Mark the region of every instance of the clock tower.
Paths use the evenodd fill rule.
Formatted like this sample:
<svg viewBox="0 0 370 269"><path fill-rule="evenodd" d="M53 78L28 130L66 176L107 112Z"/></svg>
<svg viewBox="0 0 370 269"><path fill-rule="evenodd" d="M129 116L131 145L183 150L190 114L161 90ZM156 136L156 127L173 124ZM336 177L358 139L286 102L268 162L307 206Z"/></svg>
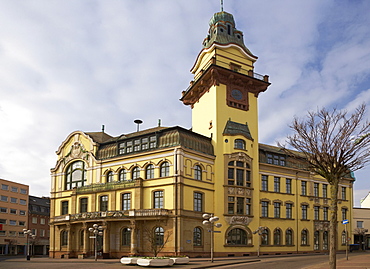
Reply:
<svg viewBox="0 0 370 269"><path fill-rule="evenodd" d="M243 33L235 27L235 22L232 14L222 11L214 14L210 21L208 34L203 42L203 47L190 71L194 74L194 78L187 90L183 91L181 101L192 108L192 131L211 138L215 155L214 198L209 201L214 201L214 213L221 218L224 233L234 225L232 220L237 219L252 229L258 228L258 221L253 221L254 216L259 216L258 200L259 191L258 134L258 111L257 100L260 93L265 91L270 84L268 75L261 75L254 72L254 64L258 59L245 45L243 39ZM221 238L218 245L224 245Z"/></svg>

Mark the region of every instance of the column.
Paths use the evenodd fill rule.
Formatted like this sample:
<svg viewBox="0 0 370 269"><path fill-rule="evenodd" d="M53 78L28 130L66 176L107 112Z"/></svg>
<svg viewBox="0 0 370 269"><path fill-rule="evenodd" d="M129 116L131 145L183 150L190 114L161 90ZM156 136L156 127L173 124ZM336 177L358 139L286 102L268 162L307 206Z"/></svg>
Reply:
<svg viewBox="0 0 370 269"><path fill-rule="evenodd" d="M134 255L137 254L137 233L136 222L135 220L131 220L130 222L131 236L131 242L130 255Z"/></svg>
<svg viewBox="0 0 370 269"><path fill-rule="evenodd" d="M103 256L105 253L109 255L110 249L110 226L108 222L104 222L103 225L104 230L103 231Z"/></svg>

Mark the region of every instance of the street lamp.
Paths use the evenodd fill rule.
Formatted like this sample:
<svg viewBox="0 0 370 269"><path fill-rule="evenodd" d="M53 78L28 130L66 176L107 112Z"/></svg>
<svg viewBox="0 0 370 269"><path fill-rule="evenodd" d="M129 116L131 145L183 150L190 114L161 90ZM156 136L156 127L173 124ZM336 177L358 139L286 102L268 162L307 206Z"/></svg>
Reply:
<svg viewBox="0 0 370 269"><path fill-rule="evenodd" d="M208 214L203 214L202 216L204 220L202 224L211 228L208 230L211 234L211 262L213 262L214 243L214 233L217 232L221 232L219 231L214 231L214 227L218 228L222 227L222 225L221 223L217 223L215 224L213 223L219 220L219 217Z"/></svg>
<svg viewBox="0 0 370 269"><path fill-rule="evenodd" d="M27 243L27 251L26 260L30 260L30 249L29 238L32 237L32 239L35 239L36 235L33 235L31 230L23 229L23 233L26 235Z"/></svg>
<svg viewBox="0 0 370 269"><path fill-rule="evenodd" d="M261 238L262 232L267 228L265 227L259 226L253 233L253 234L257 234L259 235L258 240L259 240L258 244L257 255L259 258L260 254L260 250Z"/></svg>
<svg viewBox="0 0 370 269"><path fill-rule="evenodd" d="M97 261L97 237L98 235L102 236L103 234L103 227L98 225L99 224L93 224L93 227L91 227L87 230L95 235L91 236L90 237L90 238L94 238L94 249L95 257L95 261Z"/></svg>

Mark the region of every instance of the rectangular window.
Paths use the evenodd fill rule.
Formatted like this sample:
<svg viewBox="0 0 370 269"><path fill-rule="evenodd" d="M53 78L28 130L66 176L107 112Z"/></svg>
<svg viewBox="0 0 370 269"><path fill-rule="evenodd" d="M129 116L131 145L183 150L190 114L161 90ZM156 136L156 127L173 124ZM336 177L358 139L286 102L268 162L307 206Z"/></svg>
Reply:
<svg viewBox="0 0 370 269"><path fill-rule="evenodd" d="M24 232L18 232L18 237L25 237L25 236Z"/></svg>
<svg viewBox="0 0 370 269"><path fill-rule="evenodd" d="M11 197L10 200L11 203L17 203L18 201L18 199L13 197Z"/></svg>
<svg viewBox="0 0 370 269"><path fill-rule="evenodd" d="M308 216L307 218L307 210L308 206L307 205L303 205L301 206L302 210L302 219L307 220Z"/></svg>
<svg viewBox="0 0 370 269"><path fill-rule="evenodd" d="M315 197L319 197L319 183L314 183L314 195Z"/></svg>
<svg viewBox="0 0 370 269"><path fill-rule="evenodd" d="M342 187L341 190L341 198L342 200L346 200L346 187Z"/></svg>
<svg viewBox="0 0 370 269"><path fill-rule="evenodd" d="M27 194L27 190L26 189L22 189L21 187L20 192L22 194Z"/></svg>
<svg viewBox="0 0 370 269"><path fill-rule="evenodd" d="M17 193L18 191L18 187L13 187L12 185L11 190L11 192L13 192Z"/></svg>
<svg viewBox="0 0 370 269"><path fill-rule="evenodd" d="M68 201L63 201L61 204L61 215L65 215L68 214Z"/></svg>
<svg viewBox="0 0 370 269"><path fill-rule="evenodd" d="M280 218L280 210L281 204L278 202L274 202L274 218Z"/></svg>
<svg viewBox="0 0 370 269"><path fill-rule="evenodd" d="M286 181L286 192L287 194L291 194L292 192L292 180L287 178Z"/></svg>
<svg viewBox="0 0 370 269"><path fill-rule="evenodd" d="M26 205L27 203L27 201L23 199L20 199L20 204L22 205Z"/></svg>
<svg viewBox="0 0 370 269"><path fill-rule="evenodd" d="M3 190L7 190L5 191L9 190L9 185L3 184L2 184L1 189Z"/></svg>
<svg viewBox="0 0 370 269"><path fill-rule="evenodd" d="M319 220L320 219L319 216L319 209L320 207L319 206L315 206L314 209L314 220Z"/></svg>
<svg viewBox="0 0 370 269"><path fill-rule="evenodd" d="M17 214L17 209L10 209L10 214Z"/></svg>
<svg viewBox="0 0 370 269"><path fill-rule="evenodd" d="M37 224L37 217L32 217L32 222L33 224Z"/></svg>
<svg viewBox="0 0 370 269"><path fill-rule="evenodd" d="M25 226L26 224L26 222L24 221L19 221L19 226Z"/></svg>
<svg viewBox="0 0 370 269"><path fill-rule="evenodd" d="M80 213L84 213L88 211L87 208L88 210L88 198L81 198L80 201Z"/></svg>
<svg viewBox="0 0 370 269"><path fill-rule="evenodd" d="M262 209L261 216L264 217L268 217L268 202L266 201L262 201L261 206L262 204Z"/></svg>
<svg viewBox="0 0 370 269"><path fill-rule="evenodd" d="M274 177L274 192L280 192L280 177Z"/></svg>
<svg viewBox="0 0 370 269"><path fill-rule="evenodd" d="M229 196L228 199L228 214L234 214L234 208L235 198L231 196Z"/></svg>
<svg viewBox="0 0 370 269"><path fill-rule="evenodd" d="M15 220L9 220L9 225L17 225L17 221Z"/></svg>
<svg viewBox="0 0 370 269"><path fill-rule="evenodd" d="M346 208L342 208L342 220L346 220L347 218L347 209Z"/></svg>
<svg viewBox="0 0 370 269"><path fill-rule="evenodd" d="M328 207L324 207L323 210L323 220L327 221L328 219Z"/></svg>
<svg viewBox="0 0 370 269"><path fill-rule="evenodd" d="M16 237L17 233L16 231L9 231L9 236L14 237Z"/></svg>
<svg viewBox="0 0 370 269"><path fill-rule="evenodd" d="M0 231L0 236L6 236L6 231Z"/></svg>
<svg viewBox="0 0 370 269"><path fill-rule="evenodd" d="M301 184L301 195L307 195L307 182L306 181L302 181Z"/></svg>
<svg viewBox="0 0 370 269"><path fill-rule="evenodd" d="M203 205L202 207L203 201L203 194L198 192L194 192L194 211L198 212L202 212L203 210Z"/></svg>
<svg viewBox="0 0 370 269"><path fill-rule="evenodd" d="M26 215L26 211L24 210L20 210L19 213L19 215L25 216Z"/></svg>
<svg viewBox="0 0 370 269"><path fill-rule="evenodd" d="M244 170L238 169L236 169L236 182L237 186L243 186L244 184Z"/></svg>
<svg viewBox="0 0 370 269"><path fill-rule="evenodd" d="M357 228L363 228L363 221L357 221Z"/></svg>
<svg viewBox="0 0 370 269"><path fill-rule="evenodd" d="M131 193L126 193L122 194L122 210L130 210L131 208Z"/></svg>
<svg viewBox="0 0 370 269"><path fill-rule="evenodd" d="M288 219L292 219L292 204L287 203L286 206L286 218Z"/></svg>
<svg viewBox="0 0 370 269"><path fill-rule="evenodd" d="M236 213L240 215L244 214L244 198L240 197L237 197L237 206Z"/></svg>
<svg viewBox="0 0 370 269"><path fill-rule="evenodd" d="M322 196L325 198L327 198L327 187L328 185L327 184L323 184L322 187Z"/></svg>
<svg viewBox="0 0 370 269"><path fill-rule="evenodd" d="M273 162L273 158L272 154L267 154L267 162L268 164L272 164Z"/></svg>
<svg viewBox="0 0 370 269"><path fill-rule="evenodd" d="M0 198L1 201L4 202L8 202L8 196L1 195Z"/></svg>
<svg viewBox="0 0 370 269"><path fill-rule="evenodd" d="M108 211L108 195L102 195L104 196L100 196L100 211Z"/></svg>
<svg viewBox="0 0 370 269"><path fill-rule="evenodd" d="M45 237L45 230L44 229L40 229L40 237Z"/></svg>
<svg viewBox="0 0 370 269"><path fill-rule="evenodd" d="M31 229L31 231L33 235L37 235L37 229Z"/></svg>
<svg viewBox="0 0 370 269"><path fill-rule="evenodd" d="M44 218L40 218L40 224L44 225L45 223L45 219Z"/></svg>
<svg viewBox="0 0 370 269"><path fill-rule="evenodd" d="M164 198L163 195L163 191L155 191L153 194L154 201L153 206L155 208L163 208L163 202Z"/></svg>
<svg viewBox="0 0 370 269"><path fill-rule="evenodd" d="M262 175L262 181L261 190L264 191L268 191L268 176L266 175Z"/></svg>
<svg viewBox="0 0 370 269"><path fill-rule="evenodd" d="M6 224L6 221L8 220L4 219L0 219L0 224Z"/></svg>
<svg viewBox="0 0 370 269"><path fill-rule="evenodd" d="M251 215L251 198L246 198L246 210L245 214L247 215Z"/></svg>
<svg viewBox="0 0 370 269"><path fill-rule="evenodd" d="M1 207L0 208L0 213L7 213L7 208Z"/></svg>

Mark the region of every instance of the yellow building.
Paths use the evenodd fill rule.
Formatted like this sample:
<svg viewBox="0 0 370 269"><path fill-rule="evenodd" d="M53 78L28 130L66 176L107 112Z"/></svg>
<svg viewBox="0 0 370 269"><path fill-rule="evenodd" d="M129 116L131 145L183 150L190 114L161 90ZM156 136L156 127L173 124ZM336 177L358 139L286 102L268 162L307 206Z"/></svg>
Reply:
<svg viewBox="0 0 370 269"><path fill-rule="evenodd" d="M195 76L187 90L182 93L181 101L192 108L192 131L178 127L159 127L114 137L102 132L89 133L76 131L68 136L57 151L57 164L52 170L50 257L76 257L80 255L93 255L95 238L90 238L89 228L94 224L102 226L102 235L97 237L99 253L103 256L116 257L131 254L147 255L161 250L161 255L209 256L213 235L215 256L239 256L254 255L259 251L263 253L301 253L328 250L329 187L324 179L307 171L302 164L287 156L276 147L258 144L258 96L270 86L268 75L263 76L254 72L254 64L257 59L244 44L242 32L236 29L233 15L223 11L215 14L210 21L209 33L191 71ZM351 218L353 177L341 181L339 214L345 218ZM218 221L223 226L211 228L203 225L204 213L220 217ZM337 247L343 249L340 239ZM213 228L217 233L209 233ZM342 228L337 235L342 236Z"/></svg>

